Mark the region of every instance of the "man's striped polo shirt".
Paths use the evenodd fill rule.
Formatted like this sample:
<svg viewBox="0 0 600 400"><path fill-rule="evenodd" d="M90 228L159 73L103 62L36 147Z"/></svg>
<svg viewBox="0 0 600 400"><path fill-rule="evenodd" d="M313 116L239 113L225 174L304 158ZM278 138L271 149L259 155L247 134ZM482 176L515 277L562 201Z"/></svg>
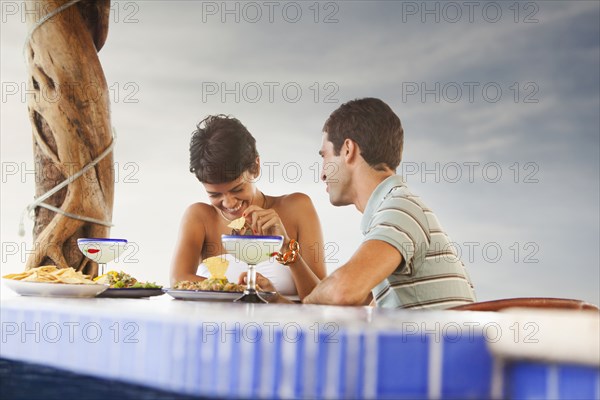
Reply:
<svg viewBox="0 0 600 400"><path fill-rule="evenodd" d="M474 290L464 266L434 213L425 206L421 200L410 192L401 176L393 175L380 183L370 197L362 219L361 226L365 241L372 240L381 240L395 247L402 254L402 261L395 271L372 290L378 307L397 308L446 308L475 301ZM377 266L367 266L372 269Z"/></svg>

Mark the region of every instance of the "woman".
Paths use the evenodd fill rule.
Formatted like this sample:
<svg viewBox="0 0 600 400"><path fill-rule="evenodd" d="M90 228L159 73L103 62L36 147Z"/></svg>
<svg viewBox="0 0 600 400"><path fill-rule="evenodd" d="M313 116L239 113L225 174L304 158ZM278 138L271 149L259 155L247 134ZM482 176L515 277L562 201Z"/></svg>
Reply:
<svg viewBox="0 0 600 400"><path fill-rule="evenodd" d="M271 261L257 265L257 271L269 279L278 291L292 295L297 294L302 300L326 274L323 258L323 238L318 217L310 199L306 194L296 193L280 196L268 196L258 189L255 183L260 173L260 160L253 137L239 120L221 114L205 118L193 133L190 146L190 170L203 185L209 197L210 204L196 203L189 206L183 217L171 269L171 284L180 281L199 281L209 276L206 267L202 264L198 269L201 260L225 253L221 241L221 234L231 234L232 229L227 226L234 220L244 216L254 235L280 235L284 237L283 252L294 246L294 241L300 244L299 257L289 257L287 266ZM226 275L230 281L237 282L240 272L246 269L229 256L230 265Z"/></svg>

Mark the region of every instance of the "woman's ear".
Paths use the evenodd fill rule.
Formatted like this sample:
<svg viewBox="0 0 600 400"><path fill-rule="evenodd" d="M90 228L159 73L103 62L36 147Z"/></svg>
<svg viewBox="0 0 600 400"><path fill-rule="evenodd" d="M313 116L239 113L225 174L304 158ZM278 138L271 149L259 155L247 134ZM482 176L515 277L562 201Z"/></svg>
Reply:
<svg viewBox="0 0 600 400"><path fill-rule="evenodd" d="M260 158L258 155L255 161L256 167L256 176L254 177L258 178L260 175L261 170L260 163Z"/></svg>

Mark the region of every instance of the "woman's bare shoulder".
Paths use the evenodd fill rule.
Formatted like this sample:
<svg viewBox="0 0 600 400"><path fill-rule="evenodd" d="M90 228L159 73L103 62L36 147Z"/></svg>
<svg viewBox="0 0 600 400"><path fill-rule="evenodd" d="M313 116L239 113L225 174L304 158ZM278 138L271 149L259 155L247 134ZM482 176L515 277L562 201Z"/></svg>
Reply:
<svg viewBox="0 0 600 400"><path fill-rule="evenodd" d="M183 218L187 220L195 220L199 219L202 220L206 220L210 218L214 218L216 215L216 210L211 205L204 203L199 202L189 205L185 211Z"/></svg>
<svg viewBox="0 0 600 400"><path fill-rule="evenodd" d="M309 196L303 193L297 192L279 196L274 198L273 208L276 208L285 213L291 211L295 214L302 214L303 211L310 211L314 210L314 206Z"/></svg>

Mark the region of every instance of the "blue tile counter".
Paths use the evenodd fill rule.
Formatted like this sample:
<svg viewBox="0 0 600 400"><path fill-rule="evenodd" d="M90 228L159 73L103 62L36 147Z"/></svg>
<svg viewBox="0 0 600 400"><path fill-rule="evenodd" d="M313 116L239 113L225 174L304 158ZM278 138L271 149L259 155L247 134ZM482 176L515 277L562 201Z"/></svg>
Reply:
<svg viewBox="0 0 600 400"><path fill-rule="evenodd" d="M598 368L575 365L544 364L529 362L515 362L508 367L506 372L507 384L505 391L507 397L517 399L599 399L599 377Z"/></svg>
<svg viewBox="0 0 600 400"><path fill-rule="evenodd" d="M229 398L418 399L552 398L561 399L599 399L598 346L589 338L598 333L598 313L556 314L458 312L442 311L391 311L367 308L291 305L253 305L179 301L163 296L151 299L68 299L23 297L2 298L1 306L2 336L0 358L39 364L104 379L119 380L132 384L188 395ZM585 329L587 333L558 338L559 346L555 342L561 318L569 318L569 329ZM545 346L563 347L563 351L549 352Z"/></svg>

